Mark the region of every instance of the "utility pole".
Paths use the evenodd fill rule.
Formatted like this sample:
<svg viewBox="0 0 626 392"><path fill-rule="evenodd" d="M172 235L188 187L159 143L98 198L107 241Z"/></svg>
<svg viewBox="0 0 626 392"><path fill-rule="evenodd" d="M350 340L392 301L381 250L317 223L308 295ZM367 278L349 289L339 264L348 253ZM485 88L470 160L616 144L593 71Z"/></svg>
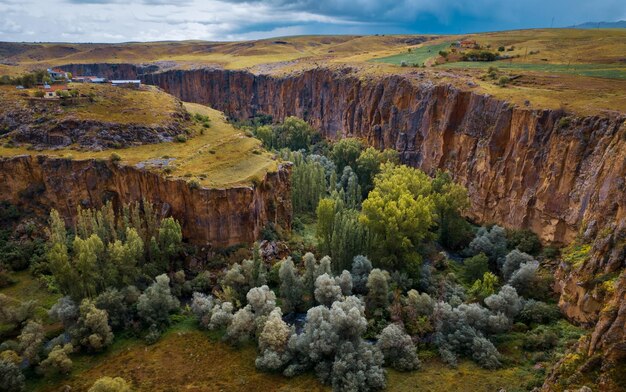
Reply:
<svg viewBox="0 0 626 392"><path fill-rule="evenodd" d="M550 28L553 28L554 20L555 17L553 15L551 22Z"/></svg>

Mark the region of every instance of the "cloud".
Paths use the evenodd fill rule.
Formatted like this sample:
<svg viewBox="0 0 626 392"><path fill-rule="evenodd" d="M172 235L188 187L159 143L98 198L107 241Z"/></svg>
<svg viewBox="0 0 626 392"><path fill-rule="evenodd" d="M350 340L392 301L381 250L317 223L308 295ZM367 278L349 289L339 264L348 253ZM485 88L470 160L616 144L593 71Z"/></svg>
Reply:
<svg viewBox="0 0 626 392"><path fill-rule="evenodd" d="M567 26L588 21L613 20L620 16L626 17L626 6L622 0L597 0L593 2L586 0L475 0L471 1L449 0L249 0L0 0L0 40L30 40L96 42L190 39L221 40L265 38L270 36L300 34L457 33L538 27L549 27L555 17L554 27Z"/></svg>

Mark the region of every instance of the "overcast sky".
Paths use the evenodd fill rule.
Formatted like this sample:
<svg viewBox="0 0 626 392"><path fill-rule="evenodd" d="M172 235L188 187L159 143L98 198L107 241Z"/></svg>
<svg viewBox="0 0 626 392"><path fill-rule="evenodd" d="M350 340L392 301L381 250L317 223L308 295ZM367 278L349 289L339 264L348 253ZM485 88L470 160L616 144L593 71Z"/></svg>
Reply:
<svg viewBox="0 0 626 392"><path fill-rule="evenodd" d="M538 27L562 27L592 21L614 21L626 19L626 0L403 0L387 1L365 0L157 0L0 0L0 41L112 42L197 39L208 40L235 40L306 34L460 33Z"/></svg>

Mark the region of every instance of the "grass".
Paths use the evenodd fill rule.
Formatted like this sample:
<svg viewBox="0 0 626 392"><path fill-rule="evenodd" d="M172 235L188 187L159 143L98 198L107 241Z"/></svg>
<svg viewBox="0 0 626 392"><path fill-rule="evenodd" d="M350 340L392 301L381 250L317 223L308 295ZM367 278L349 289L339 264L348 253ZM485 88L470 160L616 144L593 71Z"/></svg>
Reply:
<svg viewBox="0 0 626 392"><path fill-rule="evenodd" d="M108 85L73 83L69 83L68 88L78 90L81 95L94 97L92 102L84 99L80 103L66 106L60 104L60 101L50 101L46 104L53 109L45 112L45 119L65 119L88 120L122 124L157 125L166 125L171 122L174 114L180 111L178 101L172 96L163 92L156 87L145 85L140 89L119 88ZM20 107L28 107L27 96L32 97L35 89L17 90L12 86L1 86L0 91L0 103L4 111Z"/></svg>
<svg viewBox="0 0 626 392"><path fill-rule="evenodd" d="M68 385L74 390L85 390L99 378L105 376L119 376L132 383L136 391L177 391L181 390L202 391L330 391L309 374L290 379L278 374L270 374L257 371L254 364L257 350L251 345L236 349L231 347L205 332L196 329L195 324L187 319L174 326L155 344L148 346L138 340L119 339L105 353L94 356L78 356L74 358L75 367L70 376L64 379L40 380L29 384L29 390L38 391L57 391L61 386Z"/></svg>
<svg viewBox="0 0 626 392"><path fill-rule="evenodd" d="M496 67L504 70L527 71L553 73L560 73L591 77L596 77L612 79L621 79L626 80L626 66L615 64L573 64L527 63L509 62L503 59L502 61L486 62L458 62L446 63L438 66L439 68L454 69L452 68L482 69L486 69L490 67Z"/></svg>
<svg viewBox="0 0 626 392"><path fill-rule="evenodd" d="M136 391L171 391L175 390L214 391L330 391L330 387L322 386L312 373L289 379L281 375L259 372L255 367L256 349L251 345L234 348L220 341L218 334L198 330L194 318L184 318L166 332L157 343L149 346L139 339L116 338L115 343L106 352L95 355L77 355L73 357L74 369L67 378L32 379L27 387L35 392L56 391L60 386L69 385L75 390L85 390L97 379L104 376L121 377L132 383ZM452 368L437 359L425 359L421 369L414 372L400 372L388 370L387 391L428 391L432 392L461 391L495 391L503 388L508 391L524 391L527 384L535 383L541 372L529 366L509 366L496 370L482 369L470 361L462 360L457 368Z"/></svg>
<svg viewBox="0 0 626 392"><path fill-rule="evenodd" d="M11 273L11 277L17 282L9 286L0 289L0 293L5 295L14 300L22 302L35 301L36 305L35 312L35 317L42 321L47 332L58 330L59 325L52 323L48 317L47 312L57 301L61 296L61 294L55 293L51 293L44 285L31 275L29 271L20 271ZM12 332L14 326L8 325L0 325L0 335Z"/></svg>
<svg viewBox="0 0 626 392"><path fill-rule="evenodd" d="M449 48L450 42L441 43L430 45L427 44L417 48L411 48L411 52L406 51L406 52L390 56L380 58L372 59L371 62L380 62L398 65L404 64L411 66L415 64L422 65L428 60L437 56L438 56L438 52Z"/></svg>
<svg viewBox="0 0 626 392"><path fill-rule="evenodd" d="M163 173L170 178L180 178L189 181L195 181L201 186L213 188L229 187L239 185L249 185L263 178L266 173L277 170L277 162L270 153L263 149L259 140L246 136L243 132L236 129L226 121L222 113L199 104L184 103L185 108L193 114L198 113L210 117L210 128L205 128L198 123L190 130L193 135L185 143L169 142L143 145L119 149L110 149L102 151L80 151L68 148L42 152L36 152L23 147L8 148L0 146L0 158L26 154L33 155L43 154L58 157L70 157L77 160L88 159L110 159L114 153L119 164L144 167L148 170ZM164 169L159 165L164 159L171 160Z"/></svg>

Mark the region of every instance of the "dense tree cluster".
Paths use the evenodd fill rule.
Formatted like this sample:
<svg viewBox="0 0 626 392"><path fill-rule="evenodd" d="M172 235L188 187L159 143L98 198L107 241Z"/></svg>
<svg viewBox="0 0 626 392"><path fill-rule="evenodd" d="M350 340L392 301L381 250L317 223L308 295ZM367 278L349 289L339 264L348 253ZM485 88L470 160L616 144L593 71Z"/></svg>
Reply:
<svg viewBox="0 0 626 392"><path fill-rule="evenodd" d="M172 218L160 219L150 203L132 204L124 208L119 215L115 213L112 204L108 203L99 210L79 210L76 225L76 233L68 238L64 222L56 211L52 210L50 216L49 250L47 256L49 268L60 290L78 300L88 297L93 297L110 287L122 287L129 284L133 284L142 276L152 277L173 269L182 245L182 237L180 224Z"/></svg>

